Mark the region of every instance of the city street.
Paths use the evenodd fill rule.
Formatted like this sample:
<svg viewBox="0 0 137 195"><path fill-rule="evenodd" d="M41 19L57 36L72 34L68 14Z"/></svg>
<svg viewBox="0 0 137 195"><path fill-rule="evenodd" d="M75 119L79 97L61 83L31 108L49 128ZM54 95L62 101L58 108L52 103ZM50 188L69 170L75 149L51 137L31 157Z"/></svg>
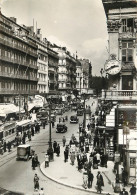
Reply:
<svg viewBox="0 0 137 195"><path fill-rule="evenodd" d="M40 179L40 187L44 187L44 191L48 193L50 195L51 191L53 195L55 194L58 195L58 194L63 195L64 193L70 195L79 194L81 193L79 192L75 192L78 190L73 190L66 187L61 186L46 178L44 176L40 171L39 167L36 168L36 170L32 170L31 164L31 160L26 162L27 161L16 161L16 149L13 149L11 153L4 157L2 155L0 158L0 164L1 168L0 171L0 179L1 187L12 191L23 192L27 195L31 195L33 192L34 187L33 178L35 173L37 173ZM49 127L47 124L46 129L41 128L41 129L40 133L35 135L30 143L30 144L35 151L39 158L40 163L44 162L44 157L46 150L47 152L48 144L48 139L49 133L48 131ZM61 146L62 144L62 139L63 135L65 135L68 143L72 134L74 133L77 139L79 135L78 130L79 124L71 124L70 125L69 120L66 123L68 127L68 131L64 134L58 133L55 132L55 128L52 128L52 141L56 140ZM75 114L74 110L73 112L69 111L68 113L64 113L64 116L68 115L68 120L70 117L71 115ZM91 99L87 101L86 100L86 105L90 105L91 106L92 101L96 101L92 99ZM83 120L83 116L78 117L80 124ZM94 107L91 108L92 112L93 113L94 113L96 104L95 102ZM60 116L57 116L57 123ZM82 195L84 193L82 192L81 192Z"/></svg>

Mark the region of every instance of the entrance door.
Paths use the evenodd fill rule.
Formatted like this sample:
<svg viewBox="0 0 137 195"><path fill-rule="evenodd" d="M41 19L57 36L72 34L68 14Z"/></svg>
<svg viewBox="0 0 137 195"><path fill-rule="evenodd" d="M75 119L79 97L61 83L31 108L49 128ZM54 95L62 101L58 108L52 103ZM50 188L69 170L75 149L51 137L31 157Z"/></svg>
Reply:
<svg viewBox="0 0 137 195"><path fill-rule="evenodd" d="M126 75L122 76L122 90L133 90L133 76L129 75Z"/></svg>

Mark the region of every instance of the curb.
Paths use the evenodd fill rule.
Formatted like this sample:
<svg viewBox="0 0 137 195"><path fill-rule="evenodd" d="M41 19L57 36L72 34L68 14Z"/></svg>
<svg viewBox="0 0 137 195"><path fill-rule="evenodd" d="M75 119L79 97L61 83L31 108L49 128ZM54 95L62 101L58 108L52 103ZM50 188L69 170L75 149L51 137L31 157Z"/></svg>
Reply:
<svg viewBox="0 0 137 195"><path fill-rule="evenodd" d="M41 163L40 168L41 173L46 177L51 180L58 184L60 184L64 186L72 188L78 190L86 192L91 192L89 193L93 192L95 194L100 194L98 193L94 190L90 190L81 188L76 186L65 184L67 183L63 183L56 179L52 177L47 174L45 174L45 173L42 169L44 168L42 167L44 163L45 162ZM115 195L115 194L107 192L103 192L105 191L102 192L100 193L105 195L109 193L111 195Z"/></svg>

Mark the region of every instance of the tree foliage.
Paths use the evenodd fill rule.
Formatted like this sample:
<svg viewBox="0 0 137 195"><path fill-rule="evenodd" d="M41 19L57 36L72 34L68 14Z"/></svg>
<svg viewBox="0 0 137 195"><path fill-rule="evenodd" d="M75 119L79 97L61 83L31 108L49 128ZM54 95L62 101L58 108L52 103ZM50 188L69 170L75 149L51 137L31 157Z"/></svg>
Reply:
<svg viewBox="0 0 137 195"><path fill-rule="evenodd" d="M93 76L91 80L90 81L90 87L93 89L95 89L97 96L101 91L103 89L107 89L108 87L108 83L107 78L98 76Z"/></svg>

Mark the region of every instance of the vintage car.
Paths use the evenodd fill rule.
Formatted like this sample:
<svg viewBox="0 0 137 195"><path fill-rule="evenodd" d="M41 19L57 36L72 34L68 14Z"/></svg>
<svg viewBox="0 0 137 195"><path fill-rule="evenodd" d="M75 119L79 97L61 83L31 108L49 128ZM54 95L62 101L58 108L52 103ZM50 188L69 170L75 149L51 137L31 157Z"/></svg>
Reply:
<svg viewBox="0 0 137 195"><path fill-rule="evenodd" d="M67 128L68 129L65 123L58 123L56 129L56 133L63 133L67 132Z"/></svg>
<svg viewBox="0 0 137 195"><path fill-rule="evenodd" d="M33 155L33 151L31 150L31 146L28 144L22 144L24 145L19 145L17 148L17 156L16 160L20 160L20 159L28 161L32 156Z"/></svg>
<svg viewBox="0 0 137 195"><path fill-rule="evenodd" d="M84 110L82 109L78 109L77 112L77 116L83 116Z"/></svg>
<svg viewBox="0 0 137 195"><path fill-rule="evenodd" d="M70 123L78 123L79 119L78 119L77 115L74 115L70 117Z"/></svg>

